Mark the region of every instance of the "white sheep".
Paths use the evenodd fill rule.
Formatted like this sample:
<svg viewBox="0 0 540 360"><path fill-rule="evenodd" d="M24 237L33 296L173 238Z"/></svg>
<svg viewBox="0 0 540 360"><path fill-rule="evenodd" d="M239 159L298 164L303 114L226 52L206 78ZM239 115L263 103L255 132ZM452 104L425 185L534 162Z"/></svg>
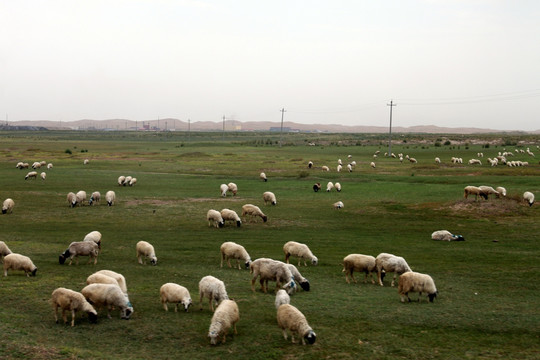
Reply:
<svg viewBox="0 0 540 360"><path fill-rule="evenodd" d="M94 258L94 265L97 264L98 257L99 253L99 245L92 241L81 241L79 242L71 242L67 250L59 256L59 263L64 264L68 257L70 259L69 264L70 266L74 258L77 265L78 263L78 256L89 256L89 264Z"/></svg>
<svg viewBox="0 0 540 360"><path fill-rule="evenodd" d="M263 222L266 222L268 218L267 217L260 209L260 208L252 204L246 204L242 206L242 216L244 217L248 215L251 218L257 217L257 216L262 218Z"/></svg>
<svg viewBox="0 0 540 360"><path fill-rule="evenodd" d="M132 305L129 300L127 294L123 293L119 285L95 283L86 286L81 291L81 292L89 302L97 308L105 306L107 309L107 314L108 318L111 318L110 311L113 307L119 309L121 318L126 320L130 318L134 310Z"/></svg>
<svg viewBox="0 0 540 360"><path fill-rule="evenodd" d="M71 326L73 327L75 323L75 315L77 311L82 311L87 313L91 323L97 323L97 313L93 306L91 305L81 293L65 288L61 287L56 289L52 293L51 299L50 301L54 310L55 322L58 323L58 308L62 309L62 317L65 324L67 324L67 317L66 310L71 311L72 318L71 321Z"/></svg>
<svg viewBox="0 0 540 360"><path fill-rule="evenodd" d="M446 230L439 230L432 233L431 237L433 240L444 241L463 241L465 240L463 236L461 235L455 235Z"/></svg>
<svg viewBox="0 0 540 360"><path fill-rule="evenodd" d="M76 204L73 206L78 205L83 205L83 204L86 200L86 198L87 196L85 191L81 190L75 194L76 196Z"/></svg>
<svg viewBox="0 0 540 360"><path fill-rule="evenodd" d="M236 212L232 210L228 209L222 209L220 213L222 218L223 218L224 222L231 221L236 223L237 227L240 227L242 223L240 218Z"/></svg>
<svg viewBox="0 0 540 360"><path fill-rule="evenodd" d="M41 168L42 165L41 162L35 162L32 164L32 168L35 169Z"/></svg>
<svg viewBox="0 0 540 360"><path fill-rule="evenodd" d="M410 163L416 164L417 162L417 160L415 158L411 157L409 159Z"/></svg>
<svg viewBox="0 0 540 360"><path fill-rule="evenodd" d="M408 295L409 292L418 292L419 296L418 301L420 301L420 297L422 293L426 293L429 299L429 302L433 302L434 299L437 295L437 290L433 280L429 275L411 271L401 275L398 282L398 292L401 298L401 302L405 302L405 296L410 303L411 300Z"/></svg>
<svg viewBox="0 0 540 360"><path fill-rule="evenodd" d="M500 195L493 187L489 186L481 185L483 186L478 186L479 189L486 194L487 197L489 197L489 195L494 195L497 197L501 196Z"/></svg>
<svg viewBox="0 0 540 360"><path fill-rule="evenodd" d="M263 172L261 172L259 176L261 180L264 180L262 181L267 182L267 177L265 173Z"/></svg>
<svg viewBox="0 0 540 360"><path fill-rule="evenodd" d="M436 164L440 164L441 162L440 158L439 157L435 157L435 162Z"/></svg>
<svg viewBox="0 0 540 360"><path fill-rule="evenodd" d="M221 184L220 187L220 192L222 197L226 197L228 189L228 188L227 184Z"/></svg>
<svg viewBox="0 0 540 360"><path fill-rule="evenodd" d="M12 252L9 248L5 242L1 241L0 242L0 262L3 262L3 257L12 253Z"/></svg>
<svg viewBox="0 0 540 360"><path fill-rule="evenodd" d="M506 196L507 193L505 188L503 187L497 187L495 190L499 193L499 196L507 197Z"/></svg>
<svg viewBox="0 0 540 360"><path fill-rule="evenodd" d="M313 344L316 340L316 334L309 325L304 315L295 307L289 304L282 304L277 311L277 319L278 325L282 330L284 338L287 341L287 330L291 331L291 339L293 343L295 342L294 337L296 335L302 339L302 344L305 345L307 340L307 344Z"/></svg>
<svg viewBox="0 0 540 360"><path fill-rule="evenodd" d="M95 274L100 274L108 276L114 278L118 283L122 291L126 294L127 294L127 286L125 278L122 274L109 270L101 270L94 273Z"/></svg>
<svg viewBox="0 0 540 360"><path fill-rule="evenodd" d="M36 276L37 268L33 263L29 257L16 253L12 253L4 256L3 266L4 272L4 276L7 276L8 270L20 270L24 271L27 276L28 277L32 276Z"/></svg>
<svg viewBox="0 0 540 360"><path fill-rule="evenodd" d="M346 277L346 282L350 284L349 275L356 284L357 282L353 275L354 271L360 272L364 272L365 276L364 283L368 283L367 282L368 275L371 275L371 280L372 284L375 284L374 275L376 271L376 261L375 257L369 255L357 254L348 254L343 260L343 268L342 272L344 272Z"/></svg>
<svg viewBox="0 0 540 360"><path fill-rule="evenodd" d="M334 188L334 184L332 182L328 182L327 184L326 191L329 192Z"/></svg>
<svg viewBox="0 0 540 360"><path fill-rule="evenodd" d="M85 165L89 164L89 159L84 159L83 164Z"/></svg>
<svg viewBox="0 0 540 360"><path fill-rule="evenodd" d="M313 163L314 162L310 161L308 163L308 168L312 168L313 167Z"/></svg>
<svg viewBox="0 0 540 360"><path fill-rule="evenodd" d="M326 172L330 171L328 166L323 166L321 167L322 171L328 171Z"/></svg>
<svg viewBox="0 0 540 360"><path fill-rule="evenodd" d="M412 271L411 269L403 257L396 256L392 254L384 253L380 253L376 258L376 264L378 275L378 281L380 286L384 286L383 283L384 275L393 271L394 275L391 285L393 287L397 276L402 274L406 272Z"/></svg>
<svg viewBox="0 0 540 360"><path fill-rule="evenodd" d="M75 206L77 202L75 193L71 192L70 191L67 195L67 201L70 207L74 207Z"/></svg>
<svg viewBox="0 0 540 360"><path fill-rule="evenodd" d="M286 304L290 304L290 297L285 290L281 289L276 293L275 302L276 311L281 305Z"/></svg>
<svg viewBox="0 0 540 360"><path fill-rule="evenodd" d="M276 292L283 282L283 288L289 293L294 292L296 285L292 274L288 266L283 262L267 258L260 258L253 261L250 265L250 272L252 275L251 285L252 291L256 291L254 285L257 278L260 276L259 282L260 282L262 291L266 294L268 287L268 281L276 281Z"/></svg>
<svg viewBox="0 0 540 360"><path fill-rule="evenodd" d="M533 193L528 191L527 191L523 193L523 200L529 204L529 206L532 206L534 203L535 197Z"/></svg>
<svg viewBox="0 0 540 360"><path fill-rule="evenodd" d="M111 284L116 285L120 287L120 285L116 279L110 276L106 275L102 273L93 273L87 277L86 282L87 285L96 283L107 284Z"/></svg>
<svg viewBox="0 0 540 360"><path fill-rule="evenodd" d="M338 164L336 170L338 171L336 172L341 172L342 168L342 165L340 164Z"/></svg>
<svg viewBox="0 0 540 360"><path fill-rule="evenodd" d="M131 178L128 184L130 187L135 185L137 182L137 178L133 177L134 178Z"/></svg>
<svg viewBox="0 0 540 360"><path fill-rule="evenodd" d="M219 338L221 337L222 343L226 343L226 336L230 328L233 327L235 336L237 333L236 324L239 320L239 310L235 300L227 300L221 302L218 306L212 317L208 335L211 345L216 345Z"/></svg>
<svg viewBox="0 0 540 360"><path fill-rule="evenodd" d="M52 169L53 168L53 164L52 163L48 163L47 165L47 169Z"/></svg>
<svg viewBox="0 0 540 360"><path fill-rule="evenodd" d="M482 165L482 164L481 160L477 159L470 159L468 162L468 164L473 165L477 164L478 165Z"/></svg>
<svg viewBox="0 0 540 360"><path fill-rule="evenodd" d="M117 180L119 186L123 186L125 183L126 177L124 176L119 176Z"/></svg>
<svg viewBox="0 0 540 360"><path fill-rule="evenodd" d="M224 226L224 220L220 212L216 210L212 209L209 209L207 213L207 218L208 224L209 226L213 226L217 228L220 228Z"/></svg>
<svg viewBox="0 0 540 360"><path fill-rule="evenodd" d="M161 286L160 291L160 297L164 310L168 311L167 303L175 303L175 312L179 311L178 310L178 304L183 304L185 312L188 312L189 307L192 305L192 300L188 289L183 286L179 285L175 283L166 283Z"/></svg>
<svg viewBox="0 0 540 360"><path fill-rule="evenodd" d="M221 262L220 267L223 267L223 262L226 261L230 269L232 267L229 259L235 259L238 269L241 269L239 260L243 261L246 269L248 268L251 262L251 258L246 250L243 246L238 244L234 242L224 242L220 247L221 258Z"/></svg>
<svg viewBox="0 0 540 360"><path fill-rule="evenodd" d="M466 186L464 189L464 196L465 200L470 195L475 195L475 200L477 200L478 196L480 196L485 199L487 200L488 199L488 195L478 187L474 186Z"/></svg>
<svg viewBox="0 0 540 360"><path fill-rule="evenodd" d="M209 275L202 278L199 283L199 306L202 311L202 301L204 297L208 297L211 311L214 311L214 300L218 306L223 300L227 300L229 299L224 282L210 275Z"/></svg>
<svg viewBox="0 0 540 360"><path fill-rule="evenodd" d="M375 162L371 162L370 165L371 168L376 168L376 166Z"/></svg>
<svg viewBox="0 0 540 360"><path fill-rule="evenodd" d="M116 198L115 192L111 190L109 192L108 190L105 196L106 200L108 206L110 206L114 205Z"/></svg>
<svg viewBox="0 0 540 360"><path fill-rule="evenodd" d="M344 207L344 205L342 201L337 201L339 202L335 202L333 205L333 208L336 209L340 209Z"/></svg>
<svg viewBox="0 0 540 360"><path fill-rule="evenodd" d="M101 244L102 234L98 231L93 231L89 233L84 236L83 241L89 241L93 242L97 244L99 249L101 249Z"/></svg>
<svg viewBox="0 0 540 360"><path fill-rule="evenodd" d="M337 181L334 185L335 188L337 192L340 192L341 190L341 184L338 182Z"/></svg>
<svg viewBox="0 0 540 360"><path fill-rule="evenodd" d="M132 180L132 176L126 176L123 185L124 186L128 185L131 181Z"/></svg>
<svg viewBox="0 0 540 360"><path fill-rule="evenodd" d="M310 289L310 284L308 279L302 276L302 275L298 270L296 266L292 264L287 264L287 265L293 276L294 281L299 284L301 288L305 291L309 291ZM297 289L295 286L295 290Z"/></svg>
<svg viewBox="0 0 540 360"><path fill-rule="evenodd" d="M305 244L293 241L289 241L283 245L283 250L285 254L285 259L286 263L289 263L289 257L293 256L298 258L298 265L299 267L302 258L304 262L304 266L307 266L306 260L310 260L313 265L317 265L318 261L317 257L313 255L313 254L307 245Z"/></svg>
<svg viewBox="0 0 540 360"><path fill-rule="evenodd" d="M232 183L227 184L228 188L228 191L232 192L233 196L236 196L238 189L237 185L236 184L231 182Z"/></svg>
<svg viewBox="0 0 540 360"><path fill-rule="evenodd" d="M45 172L41 172L40 175L40 176L42 180L46 180L46 173Z"/></svg>
<svg viewBox="0 0 540 360"><path fill-rule="evenodd" d="M26 174L25 179L26 180L30 178L36 179L38 174L37 173L36 171L31 171Z"/></svg>
<svg viewBox="0 0 540 360"><path fill-rule="evenodd" d="M138 259L138 263L141 264L146 264L146 258L149 258L152 265L156 265L157 263L157 257L156 257L154 248L149 242L143 241L139 241L136 245L136 255Z"/></svg>
<svg viewBox="0 0 540 360"><path fill-rule="evenodd" d="M348 171L351 172L353 171L352 166L353 165L349 164L347 166Z"/></svg>
<svg viewBox="0 0 540 360"><path fill-rule="evenodd" d="M19 162L16 164L16 168L21 169L24 167L24 163L23 162Z"/></svg>
<svg viewBox="0 0 540 360"><path fill-rule="evenodd" d="M277 203L276 197L274 193L269 191L263 193L263 198L265 206L266 205L269 203L273 204L271 205L276 205Z"/></svg>
<svg viewBox="0 0 540 360"><path fill-rule="evenodd" d="M8 214L12 213L13 209L15 205L14 201L10 198L5 199L2 206L2 214Z"/></svg>
<svg viewBox="0 0 540 360"><path fill-rule="evenodd" d="M89 201L89 205L93 205L95 203L96 205L100 203L101 195L99 191L96 191L92 193L90 198Z"/></svg>

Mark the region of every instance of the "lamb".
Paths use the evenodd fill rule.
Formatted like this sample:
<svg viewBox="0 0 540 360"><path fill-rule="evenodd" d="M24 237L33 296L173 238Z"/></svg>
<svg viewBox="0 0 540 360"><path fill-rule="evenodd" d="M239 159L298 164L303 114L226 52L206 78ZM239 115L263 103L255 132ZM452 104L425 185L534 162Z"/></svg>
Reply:
<svg viewBox="0 0 540 360"><path fill-rule="evenodd" d="M97 313L93 306L89 303L81 293L65 288L61 287L56 289L52 292L51 303L54 310L55 320L58 324L58 309L61 308L63 321L67 324L67 317L66 310L70 310L72 315L71 324L72 328L75 323L75 315L77 311L82 311L87 313L89 317L89 321L92 323L97 323Z"/></svg>
<svg viewBox="0 0 540 360"><path fill-rule="evenodd" d="M238 189L236 184L231 182L227 185L228 187L228 191L232 192L233 196L236 196L237 192Z"/></svg>
<svg viewBox="0 0 540 360"><path fill-rule="evenodd" d="M24 271L27 276L28 277L32 276L36 276L37 268L33 263L29 257L16 253L12 253L4 256L3 266L4 272L4 276L7 276L8 270L20 270Z"/></svg>
<svg viewBox="0 0 540 360"><path fill-rule="evenodd" d="M247 215L251 218L257 217L257 216L262 218L263 222L266 222L268 218L267 217L260 209L260 208L252 204L246 204L242 206L242 215L243 217Z"/></svg>
<svg viewBox="0 0 540 360"><path fill-rule="evenodd" d="M145 241L139 241L136 245L136 255L138 259L139 264L146 264L146 258L149 258L152 265L156 265L157 263L157 256L156 258L154 247L149 243ZM143 261L144 258L144 263Z"/></svg>
<svg viewBox="0 0 540 360"><path fill-rule="evenodd" d="M286 304L290 304L290 297L285 290L281 289L276 293L275 303L276 311L281 305Z"/></svg>
<svg viewBox="0 0 540 360"><path fill-rule="evenodd" d="M82 205L86 200L86 196L87 196L85 191L81 190L80 191L76 193L76 204Z"/></svg>
<svg viewBox="0 0 540 360"><path fill-rule="evenodd" d="M101 242L102 234L98 231L93 231L89 233L84 237L83 241L89 241L93 242L97 244L99 249L101 249Z"/></svg>
<svg viewBox="0 0 540 360"><path fill-rule="evenodd" d="M341 184L337 182L337 183L334 184L334 188L335 187L337 192L340 192L341 190Z"/></svg>
<svg viewBox="0 0 540 360"><path fill-rule="evenodd" d="M482 191L479 187L473 186L466 186L464 189L464 196L465 200L470 195L475 195L475 200L477 200L478 196L480 196L486 200L488 199L488 197L486 193Z"/></svg>
<svg viewBox="0 0 540 360"><path fill-rule="evenodd" d="M307 245L293 241L286 242L283 247L283 250L285 254L285 259L286 263L289 263L289 256L293 256L298 258L298 267L302 259L304 260L304 266L307 266L306 259L311 261L312 265L317 265L318 261L317 257L313 255L313 254Z"/></svg>
<svg viewBox="0 0 540 360"><path fill-rule="evenodd" d="M261 172L259 176L261 180L264 180L262 181L267 182L267 178L265 173L263 172Z"/></svg>
<svg viewBox="0 0 540 360"><path fill-rule="evenodd" d="M68 257L70 260L68 265L71 265L74 257L76 264L78 264L78 256L89 256L89 264L94 258L94 265L97 264L97 260L99 253L99 249L98 244L92 241L82 241L78 242L72 242L64 253L59 256L59 263L64 264Z"/></svg>
<svg viewBox="0 0 540 360"><path fill-rule="evenodd" d="M220 248L221 258L221 263L220 267L223 267L223 262L226 261L230 269L232 267L229 259L236 259L236 264L239 269L241 269L240 265L239 260L243 261L246 269L248 269L251 263L251 258L248 253L243 246L233 242L223 242Z"/></svg>
<svg viewBox="0 0 540 360"><path fill-rule="evenodd" d="M101 195L99 191L96 191L92 193L90 198L89 201L89 205L93 205L95 203L96 205L99 204L101 197Z"/></svg>
<svg viewBox="0 0 540 360"><path fill-rule="evenodd" d="M119 186L123 186L125 182L126 178L125 176L119 176L117 181Z"/></svg>
<svg viewBox="0 0 540 360"><path fill-rule="evenodd" d="M95 274L100 274L108 276L114 278L118 283L123 293L127 294L127 285L125 279L125 278L122 274L109 270L101 270L94 273Z"/></svg>
<svg viewBox="0 0 540 360"><path fill-rule="evenodd" d="M483 186L478 186L479 189L486 194L487 197L492 194L498 197L501 195L494 189L494 188L490 186L486 186L482 185Z"/></svg>
<svg viewBox="0 0 540 360"><path fill-rule="evenodd" d="M76 196L73 192L69 192L67 195L67 201L70 207L74 207L76 203Z"/></svg>
<svg viewBox="0 0 540 360"><path fill-rule="evenodd" d="M224 197L226 197L228 189L228 188L227 184L221 184L220 187L221 196Z"/></svg>
<svg viewBox="0 0 540 360"><path fill-rule="evenodd" d="M287 265L293 276L293 278L300 286L304 291L309 291L310 289L310 285L309 280L302 276L295 265L291 264L287 264Z"/></svg>
<svg viewBox="0 0 540 360"><path fill-rule="evenodd" d="M2 214L8 214L12 213L13 209L15 205L14 201L10 198L5 199L2 206Z"/></svg>
<svg viewBox="0 0 540 360"><path fill-rule="evenodd" d="M313 188L314 192L318 192L321 188L321 184L319 183L315 183L313 186Z"/></svg>
<svg viewBox="0 0 540 360"><path fill-rule="evenodd" d="M433 240L446 241L465 241L464 237L461 235L455 235L446 230L439 230L432 233L431 237Z"/></svg>
<svg viewBox="0 0 540 360"><path fill-rule="evenodd" d="M412 271L411 269L403 257L396 256L392 254L384 253L380 253L376 258L376 264L378 275L378 279L380 286L384 286L383 283L383 269L385 273L394 272L394 276L391 285L393 288L395 280L397 276L407 272Z"/></svg>
<svg viewBox="0 0 540 360"><path fill-rule="evenodd" d="M237 227L240 227L241 225L241 220L240 218L235 211L228 209L222 209L220 213L222 218L223 218L224 222L229 221L237 222L236 223Z"/></svg>
<svg viewBox="0 0 540 360"><path fill-rule="evenodd" d="M46 173L45 172L41 172L40 176L42 180L46 180Z"/></svg>
<svg viewBox="0 0 540 360"><path fill-rule="evenodd" d="M289 304L282 304L277 311L277 319L278 325L282 330L284 338L287 341L287 328L291 333L291 339L293 343L295 342L294 337L296 335L302 339L302 344L305 345L307 340L307 344L313 344L316 340L316 334L309 325L304 315L295 307Z"/></svg>
<svg viewBox="0 0 540 360"><path fill-rule="evenodd" d="M211 345L216 345L219 338L222 337L222 343L226 343L226 336L230 328L233 327L235 336L237 333L236 324L239 319L239 310L235 300L224 300L219 305L213 315L209 329L208 335Z"/></svg>
<svg viewBox="0 0 540 360"><path fill-rule="evenodd" d="M532 206L534 203L535 197L533 193L528 191L527 191L523 193L523 200L529 204L529 206Z"/></svg>
<svg viewBox="0 0 540 360"><path fill-rule="evenodd" d="M189 307L192 305L192 300L188 289L183 286L179 285L175 283L166 283L160 287L160 296L163 307L167 312L168 310L167 303L175 303L175 312L179 311L178 310L178 304L183 304L185 312L188 312Z"/></svg>
<svg viewBox="0 0 540 360"><path fill-rule="evenodd" d="M295 283L294 278L287 264L282 262L267 258L258 258L250 264L250 272L252 275L251 285L252 291L255 291L254 285L257 278L260 276L259 282L260 282L262 291L266 294L268 287L268 281L276 281L276 291L279 290L280 285L284 283L283 287L289 294L295 291L296 284Z"/></svg>
<svg viewBox="0 0 540 360"><path fill-rule="evenodd" d="M108 190L105 196L106 201L109 207L110 206L114 205L114 204L116 197L115 192L111 190L109 192Z"/></svg>
<svg viewBox="0 0 540 360"><path fill-rule="evenodd" d="M137 178L133 177L133 179L132 177L128 184L130 187L133 186L137 183Z"/></svg>
<svg viewBox="0 0 540 360"><path fill-rule="evenodd" d="M111 316L109 311L114 307L119 309L121 318L128 320L131 316L134 310L132 305L129 300L128 296L123 292L119 286L111 284L94 283L86 286L81 291L85 298L93 305L98 308L103 306L107 307L107 315L110 320Z"/></svg>
<svg viewBox="0 0 540 360"><path fill-rule="evenodd" d="M210 275L209 275L202 278L199 283L199 300L200 310L202 310L202 301L204 297L208 297L211 311L214 311L214 300L218 306L223 300L228 300L229 298L225 286L224 282Z"/></svg>
<svg viewBox="0 0 540 360"><path fill-rule="evenodd" d="M340 209L344 207L344 206L343 202L339 201L337 202L336 202L333 204L333 208L336 209Z"/></svg>
<svg viewBox="0 0 540 360"><path fill-rule="evenodd" d="M420 301L420 297L424 291L425 294L426 292L429 299L429 302L433 302L434 298L436 297L438 292L434 283L433 279L429 275L421 273L415 272L410 271L400 276L398 283L398 292L401 298L401 302L405 302L405 295L410 303L411 301L408 295L409 292L418 292L419 296L418 301Z"/></svg>
<svg viewBox="0 0 540 360"><path fill-rule="evenodd" d="M209 209L207 213L207 217L208 225L211 226L215 226L216 228L220 228L224 226L224 220L220 212L216 210L213 209Z"/></svg>
<svg viewBox="0 0 540 360"><path fill-rule="evenodd" d="M503 187L498 187L495 190L499 193L499 197L500 196L506 197L506 189Z"/></svg>
<svg viewBox="0 0 540 360"><path fill-rule="evenodd" d="M8 255L13 253L12 252L9 248L5 242L1 241L0 242L0 262L3 262L3 257L4 257Z"/></svg>
<svg viewBox="0 0 540 360"><path fill-rule="evenodd" d="M96 283L107 284L111 284L116 285L120 287L120 285L118 281L114 278L110 276L106 275L102 273L94 273L90 275L89 275L86 280L86 284L92 284Z"/></svg>
<svg viewBox="0 0 540 360"><path fill-rule="evenodd" d="M328 182L327 185L326 191L329 192L334 188L334 184L332 182Z"/></svg>
<svg viewBox="0 0 540 360"><path fill-rule="evenodd" d="M273 204L271 205L276 205L277 203L275 194L272 192L268 191L263 193L263 198L265 206L266 205L269 203Z"/></svg>
<svg viewBox="0 0 540 360"><path fill-rule="evenodd" d="M364 272L365 276L364 283L368 283L367 282L368 275L371 275L371 280L372 284L375 284L374 276L373 273L377 271L376 266L376 261L375 257L369 255L357 254L348 254L343 260L343 268L342 272L344 272L346 277L346 282L350 284L349 275L356 284L357 282L353 274L354 271L360 272Z"/></svg>
<svg viewBox="0 0 540 360"><path fill-rule="evenodd" d="M327 166L323 166L321 167L322 171L327 171L328 172L329 171L329 167Z"/></svg>
<svg viewBox="0 0 540 360"><path fill-rule="evenodd" d="M37 177L37 172L35 171L31 171L30 173L29 171L25 177L25 181L26 180L30 178L36 179Z"/></svg>

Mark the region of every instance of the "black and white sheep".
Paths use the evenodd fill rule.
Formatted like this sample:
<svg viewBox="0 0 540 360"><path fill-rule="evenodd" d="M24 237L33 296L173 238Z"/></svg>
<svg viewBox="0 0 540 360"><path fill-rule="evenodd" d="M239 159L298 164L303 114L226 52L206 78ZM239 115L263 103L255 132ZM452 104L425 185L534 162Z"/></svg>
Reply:
<svg viewBox="0 0 540 360"><path fill-rule="evenodd" d="M305 291L309 291L310 289L310 284L308 279L302 276L302 275L298 270L296 266L292 264L287 264L296 283L298 283L303 290ZM296 286L295 289L297 288Z"/></svg>
<svg viewBox="0 0 540 360"><path fill-rule="evenodd" d="M334 188L334 186L333 181L332 183L331 181L327 183L326 191L329 192Z"/></svg>
<svg viewBox="0 0 540 360"><path fill-rule="evenodd" d="M237 213L233 210L229 209L222 209L220 212L222 218L224 222L230 221L236 223L237 227L240 227L242 223L240 218Z"/></svg>
<svg viewBox="0 0 540 360"><path fill-rule="evenodd" d="M527 191L523 193L523 200L530 206L532 206L534 204L535 198L534 194L531 192Z"/></svg>
<svg viewBox="0 0 540 360"><path fill-rule="evenodd" d="M209 304L211 311L214 311L214 301L218 306L223 300L227 300L229 299L224 282L213 276L209 275L202 278L199 283L199 306L202 311L202 301L205 297L209 299Z"/></svg>
<svg viewBox="0 0 540 360"><path fill-rule="evenodd" d="M32 276L36 276L37 268L33 263L29 257L16 253L12 253L5 256L3 262L4 276L7 276L9 270L20 270L24 271L27 276L28 277Z"/></svg>
<svg viewBox="0 0 540 360"><path fill-rule="evenodd" d="M251 259L248 253L244 247L234 242L223 242L220 248L221 258L221 263L220 267L223 267L223 263L225 260L231 269L230 259L235 259L238 269L241 269L239 260L243 261L246 269L249 268L250 262L251 264Z"/></svg>
<svg viewBox="0 0 540 360"><path fill-rule="evenodd" d="M116 198L115 192L111 190L108 190L105 196L106 201L108 205L109 206L113 206L115 202Z"/></svg>
<svg viewBox="0 0 540 360"><path fill-rule="evenodd" d="M31 171L26 174L25 179L26 180L30 178L36 179L38 174L36 171Z"/></svg>
<svg viewBox="0 0 540 360"><path fill-rule="evenodd" d="M259 176L261 180L264 180L262 181L267 182L267 177L265 173L263 172L261 172Z"/></svg>
<svg viewBox="0 0 540 360"><path fill-rule="evenodd" d="M118 308L120 311L120 315L122 319L129 319L134 311L127 295L123 293L119 286L111 284L94 283L86 286L80 291L90 303L97 308L103 307L107 307L107 314L108 318L111 318L110 312L113 308Z"/></svg>
<svg viewBox="0 0 540 360"><path fill-rule="evenodd" d="M294 337L296 335L302 339L302 344L313 344L316 340L316 334L309 325L304 315L295 306L288 304L282 304L277 311L277 319L278 325L282 330L284 338L287 341L287 330L289 330L291 334L291 339L293 343L295 342Z"/></svg>
<svg viewBox="0 0 540 360"><path fill-rule="evenodd" d="M149 242L143 241L139 241L136 245L136 255L138 259L138 263L141 264L146 264L146 259L149 258L152 265L156 265L157 263L157 257L156 257L154 248Z"/></svg>
<svg viewBox="0 0 540 360"><path fill-rule="evenodd" d="M15 205L14 201L10 198L5 199L2 206L2 214L8 214L12 213L13 209Z"/></svg>
<svg viewBox="0 0 540 360"><path fill-rule="evenodd" d="M446 230L439 230L434 232L433 232L431 236L432 240L445 241L463 241L465 240L463 236L461 235L455 235Z"/></svg>
<svg viewBox="0 0 540 360"><path fill-rule="evenodd" d="M242 206L242 215L243 217L247 216L251 219L258 217L262 218L263 222L266 222L268 218L267 217L260 209L260 208L252 204L246 204Z"/></svg>
<svg viewBox="0 0 540 360"><path fill-rule="evenodd" d="M276 291L279 290L281 283L283 287L289 294L294 292L296 286L294 278L291 271L287 265L283 262L267 258L260 258L253 261L250 265L250 272L252 275L251 285L252 291L256 291L254 285L257 278L260 277L259 282L260 282L262 291L266 293L268 289L268 281L276 281Z"/></svg>
<svg viewBox="0 0 540 360"><path fill-rule="evenodd" d="M179 311L178 310L178 305L182 304L185 312L188 312L189 307L192 305L192 300L189 292L187 288L178 284L174 283L166 283L161 286L160 291L160 297L164 310L168 311L167 303L175 303L175 312Z"/></svg>
<svg viewBox="0 0 540 360"><path fill-rule="evenodd" d="M376 261L375 257L369 255L357 254L348 254L343 260L343 268L342 272L344 272L346 277L346 282L350 283L349 276L356 284L357 282L353 275L354 271L359 272L365 273L364 283L368 283L367 282L368 275L371 275L371 280L372 284L375 284L374 275L377 271L376 265Z"/></svg>
<svg viewBox="0 0 540 360"><path fill-rule="evenodd" d="M341 192L341 184L338 182L337 181L334 185L335 188L337 192Z"/></svg>
<svg viewBox="0 0 540 360"><path fill-rule="evenodd" d="M265 205L267 205L269 203L273 205L276 205L277 203L276 197L274 193L269 191L263 193L263 200Z"/></svg>
<svg viewBox="0 0 540 360"><path fill-rule="evenodd" d="M89 205L99 204L101 197L101 195L99 191L96 191L92 193L90 198L89 201Z"/></svg>
<svg viewBox="0 0 540 360"><path fill-rule="evenodd" d="M436 297L438 292L436 288L435 284L433 280L429 275L411 271L401 275L398 282L398 292L401 298L401 302L405 302L405 296L410 303L411 300L408 295L411 292L418 292L419 296L418 301L420 301L420 297L422 293L426 293L429 299L429 302L433 302L434 298Z"/></svg>
<svg viewBox="0 0 540 360"><path fill-rule="evenodd" d="M219 338L221 338L223 344L226 342L226 336L231 327L233 328L235 336L237 333L236 324L239 320L239 311L238 306L235 301L226 299L219 304L212 317L208 333L211 345L216 345Z"/></svg>
<svg viewBox="0 0 540 360"><path fill-rule="evenodd" d="M97 313L93 306L91 305L81 293L65 288L61 287L56 289L52 293L51 299L50 301L54 310L55 322L58 323L58 309L62 309L62 318L65 324L67 324L67 316L66 311L71 311L72 318L71 321L71 326L73 327L75 323L75 315L77 311L87 312L90 323L97 323Z"/></svg>
<svg viewBox="0 0 540 360"><path fill-rule="evenodd" d="M137 178L133 177L132 177L129 182L128 185L131 187L135 185L136 185L137 181Z"/></svg>
<svg viewBox="0 0 540 360"><path fill-rule="evenodd" d="M288 241L290 242L285 243L283 247L283 251L285 255L285 262L289 263L290 256L297 257L298 259L298 265L299 267L302 259L304 262L304 266L307 266L306 260L308 260L314 265L318 265L318 257L314 256L312 252L306 244L301 243L293 241Z"/></svg>
<svg viewBox="0 0 540 360"><path fill-rule="evenodd" d="M334 209L341 209L345 206L344 205L342 201L337 201L339 202L336 202L332 205Z"/></svg>
<svg viewBox="0 0 540 360"><path fill-rule="evenodd" d="M207 213L207 218L208 224L209 226L213 226L217 228L222 228L224 225L224 220L220 212L216 210L212 209L209 209Z"/></svg>
<svg viewBox="0 0 540 360"><path fill-rule="evenodd" d="M78 264L78 256L89 256L89 264L94 258L94 265L97 264L98 257L99 253L99 248L98 244L92 241L81 241L79 242L72 242L66 250L66 251L59 256L59 263L64 264L67 259L70 258L69 265L71 265L74 258L75 258L75 263Z"/></svg>
<svg viewBox="0 0 540 360"><path fill-rule="evenodd" d="M319 183L315 183L313 186L314 193L315 192L319 192L317 191L321 190L321 184Z"/></svg>
<svg viewBox="0 0 540 360"><path fill-rule="evenodd" d="M397 276L407 272L412 271L411 269L403 257L396 256L392 254L384 253L380 253L376 258L376 264L378 276L378 281L380 286L384 286L383 283L384 274L392 272L394 273L394 276L391 285L393 287Z"/></svg>

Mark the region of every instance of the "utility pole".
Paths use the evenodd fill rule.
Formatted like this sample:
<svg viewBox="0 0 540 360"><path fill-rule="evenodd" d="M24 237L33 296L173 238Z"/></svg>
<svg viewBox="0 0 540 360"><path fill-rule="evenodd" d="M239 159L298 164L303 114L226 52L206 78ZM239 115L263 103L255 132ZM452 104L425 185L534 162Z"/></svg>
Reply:
<svg viewBox="0 0 540 360"><path fill-rule="evenodd" d="M282 146L282 136L283 128L284 112L287 111L283 108L279 111L282 113L281 118L280 136L279 148L280 147Z"/></svg>
<svg viewBox="0 0 540 360"><path fill-rule="evenodd" d="M224 141L225 127L225 116L224 114L222 118L223 124L222 140Z"/></svg>
<svg viewBox="0 0 540 360"><path fill-rule="evenodd" d="M388 155L390 158L392 153L391 150L391 142L392 124L392 108L395 106L397 106L397 104L393 104L393 100L391 100L390 104L387 104L387 106L390 106L390 119L389 136L389 146Z"/></svg>
<svg viewBox="0 0 540 360"><path fill-rule="evenodd" d="M188 119L188 142L190 139L190 119Z"/></svg>

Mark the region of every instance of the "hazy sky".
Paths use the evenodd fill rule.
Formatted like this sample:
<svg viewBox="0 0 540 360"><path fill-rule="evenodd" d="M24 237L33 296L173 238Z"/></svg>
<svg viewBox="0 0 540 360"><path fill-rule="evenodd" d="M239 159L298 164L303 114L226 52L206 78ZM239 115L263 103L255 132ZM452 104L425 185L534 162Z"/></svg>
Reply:
<svg viewBox="0 0 540 360"><path fill-rule="evenodd" d="M390 99L398 105L393 108L393 126L429 125L527 130L540 129L540 1L536 0L385 0L318 1L196 0L0 0L0 120L37 120L122 119L143 120L172 117L187 121L221 121L221 117L243 121L280 121L282 106L286 109L285 120L303 123L388 126Z"/></svg>

